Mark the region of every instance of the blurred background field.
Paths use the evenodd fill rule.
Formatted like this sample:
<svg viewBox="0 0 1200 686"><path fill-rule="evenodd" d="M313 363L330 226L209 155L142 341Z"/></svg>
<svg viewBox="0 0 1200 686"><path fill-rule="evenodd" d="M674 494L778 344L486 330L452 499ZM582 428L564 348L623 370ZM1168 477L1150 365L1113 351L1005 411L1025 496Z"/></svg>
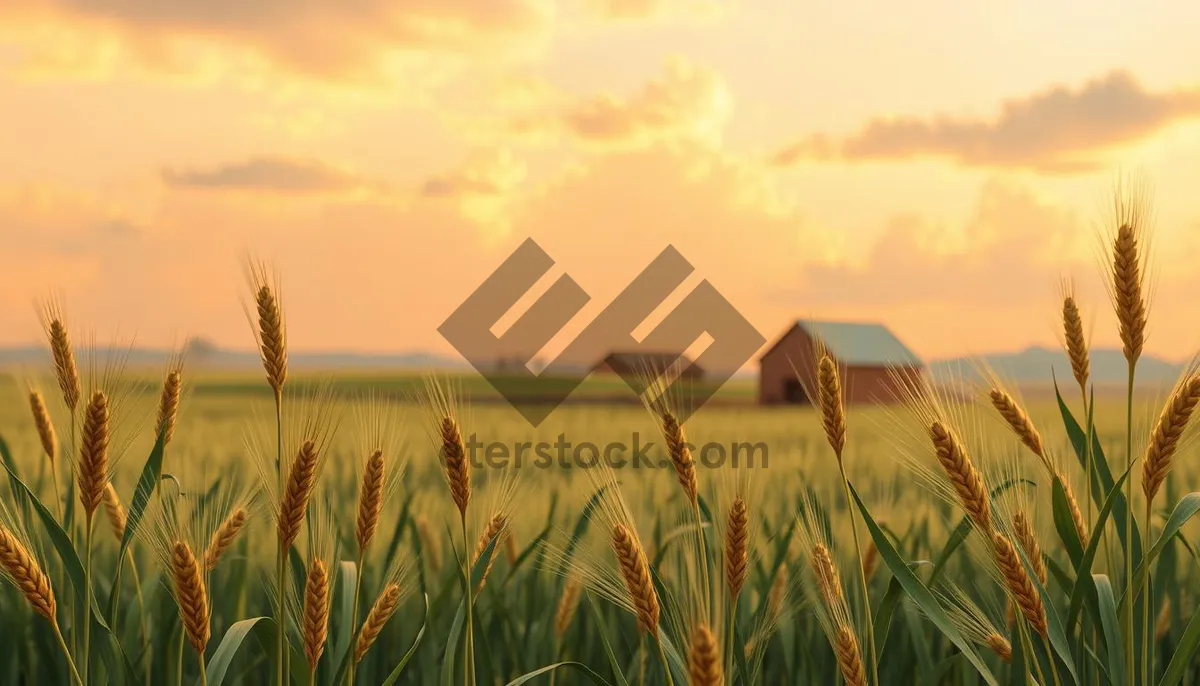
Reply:
<svg viewBox="0 0 1200 686"><path fill-rule="evenodd" d="M401 683L430 683L437 678L456 598L451 541L456 518L421 407L411 401L421 376L360 373L300 375L290 381L290 394L318 387L334 387L339 398L331 409L338 422L320 492L335 508L346 540L351 540L363 446L357 420L380 402L392 408L407 470L402 486L385 506L380 535L388 558L403 556L414 564L411 594L365 663L359 683L376 683L411 643L420 624L422 592L432 605L425 639ZM576 526L595 485L576 467L520 468L522 490L510 523L516 559L504 556L477 607L485 653L479 653L481 679L496 683L567 657L598 668L608 662L594 634L601 629L589 609L561 642L547 639L564 582L541 557L545 541L562 541ZM761 407L753 403L753 383L736 378L685 424L693 444L763 443L767 462L739 466L752 472L759 529L744 613L762 613L779 573L772 567L808 488L829 507L840 559L849 567L854 556L834 461L814 409L804 406ZM932 558L962 514L927 488L904 462L915 456L934 466L932 454L912 450L917 425L901 406L850 406L846 462L851 479L878 519L903 542L910 559ZM253 437L271 437L274 418L270 392L258 373L200 374L186 381L178 425L162 470L185 488L201 489L219 480L255 485L256 474L247 455ZM470 397L462 428L482 441L554 443L561 435L573 443L629 443L635 433L656 445L651 456L664 457L655 421L619 379L588 383L536 429L496 396L479 377L465 375L451 379ZM273 529L262 512L227 569L217 574L213 633L217 638L234 619L270 613L262 579L272 563ZM833 678L829 648L792 580L790 613L782 617L763 654L764 675L807 675L815 684ZM113 434L114 484L121 494L130 494L152 444L153 418L159 390L152 372L135 371L123 395ZM667 467L620 471L621 486L652 552L669 539L685 511L673 471ZM12 375L0 382L0 431L23 474L43 499L52 497L24 391L31 380L54 398L53 379ZM1044 482L1044 474L984 401L966 412L976 443L995 448L975 458L986 472ZM897 675L908 675L953 652L911 607L896 625L883 665L891 665ZM1084 477L1068 445L1052 389L1026 388L1027 409L1082 494ZM1096 421L1112 465L1123 465L1123 399L1106 393L1099 400ZM165 656L176 622L168 587L148 574L144 601L162 609L145 614ZM1168 388L1139 390L1134 425L1144 438ZM710 468L699 465L700 485L714 504L737 470L730 464ZM1183 484L1195 484L1200 467L1187 448L1168 485L1172 503ZM265 631L238 666L247 676L265 668L270 639ZM1181 575L1175 593L1195 607L1196 565L1175 557ZM609 633L622 664L637 664L636 642L630 634ZM419 517L442 534L437 552L421 545L415 523ZM982 573L968 554L951 562L954 579L971 579ZM633 620L608 605L597 604L608 632ZM484 503L498 469L475 469L474 480ZM1038 526L1046 541L1054 539L1046 490L1033 497L1046 505ZM363 580L368 602L384 565L381 558ZM18 596L7 586L1 596L8 612L25 612ZM64 447L69 438L59 402L50 403ZM1002 604L999 593L980 593L999 621ZM102 561L116 553L107 533L96 555ZM957 683L971 683L976 677L965 667L952 672ZM144 570L153 568L154 560L143 550L135 552ZM886 570L873 580L872 594L884 592ZM488 512L475 506L475 536ZM127 605L129 633L136 624L131 604ZM906 683L902 677L885 677L882 683ZM1066 403L1076 409L1079 400L1067 393ZM603 557L604 541L590 540ZM1195 542L1194 524L1184 537ZM567 674L558 683L577 683Z"/></svg>

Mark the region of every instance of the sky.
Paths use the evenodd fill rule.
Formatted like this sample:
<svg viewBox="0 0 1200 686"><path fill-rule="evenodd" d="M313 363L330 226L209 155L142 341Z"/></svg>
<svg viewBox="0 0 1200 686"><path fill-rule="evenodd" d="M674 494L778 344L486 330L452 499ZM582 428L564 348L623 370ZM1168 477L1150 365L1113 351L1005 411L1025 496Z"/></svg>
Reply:
<svg viewBox="0 0 1200 686"><path fill-rule="evenodd" d="M1062 279L1073 279L1097 346L1117 340L1099 266L1116 179L1138 177L1152 188L1152 309L1147 351L1180 359L1200 345L1200 322L1192 307L1200 269L1200 72L1193 57L1200 5L1192 2L987 3L742 0L7 0L0 13L0 346L40 340L36 303L52 295L62 302L72 327L161 347L198 335L230 348L254 345L244 310L247 258L268 262L282 283L293 350L451 351L435 329L526 237L535 239L556 262L550 277L569 273L593 299L547 348L560 347L669 244L697 270L677 295L707 279L769 340L795 317L881 321L926 359L1054 344Z"/></svg>

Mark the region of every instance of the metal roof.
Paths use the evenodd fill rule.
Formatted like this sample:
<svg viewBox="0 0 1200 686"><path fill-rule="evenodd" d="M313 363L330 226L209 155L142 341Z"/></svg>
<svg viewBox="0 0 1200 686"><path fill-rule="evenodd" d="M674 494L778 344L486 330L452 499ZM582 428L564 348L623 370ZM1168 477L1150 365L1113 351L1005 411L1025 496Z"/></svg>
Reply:
<svg viewBox="0 0 1200 686"><path fill-rule="evenodd" d="M801 319L794 323L804 330L809 336L822 342L830 353L842 364L876 366L908 364L913 365L922 365L922 361L903 344L886 326L877 323L857 322L842 322Z"/></svg>

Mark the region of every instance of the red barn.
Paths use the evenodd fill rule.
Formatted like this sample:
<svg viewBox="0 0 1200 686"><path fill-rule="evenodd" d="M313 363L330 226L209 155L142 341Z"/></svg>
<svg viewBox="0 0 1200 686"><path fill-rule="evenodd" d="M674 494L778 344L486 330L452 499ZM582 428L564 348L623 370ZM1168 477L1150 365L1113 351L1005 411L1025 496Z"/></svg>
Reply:
<svg viewBox="0 0 1200 686"><path fill-rule="evenodd" d="M901 385L895 375L921 375L924 363L884 326L876 323L797 320L790 325L760 357L759 386L759 404L810 403L806 389L815 388L815 366L814 351L819 343L837 363L842 372L846 403L889 403L900 398Z"/></svg>

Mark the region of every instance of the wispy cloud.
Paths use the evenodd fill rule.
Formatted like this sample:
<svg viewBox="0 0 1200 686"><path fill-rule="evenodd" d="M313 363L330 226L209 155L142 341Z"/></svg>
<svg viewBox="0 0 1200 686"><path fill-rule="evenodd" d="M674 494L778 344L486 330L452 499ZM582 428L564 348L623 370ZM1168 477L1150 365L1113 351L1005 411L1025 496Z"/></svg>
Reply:
<svg viewBox="0 0 1200 686"><path fill-rule="evenodd" d="M633 93L623 96L608 93L584 97L559 97L558 102L510 120L505 134L523 137L555 137L566 138L588 146L610 149L627 149L643 147L664 140L718 140L732 111L732 97L724 81L718 73L681 58L674 58L667 61L661 74L649 80Z"/></svg>
<svg viewBox="0 0 1200 686"><path fill-rule="evenodd" d="M1128 72L1116 71L1074 88L1062 84L1024 97L1004 101L998 115L990 119L942 116L878 118L867 123L856 132L845 136L817 134L802 139L776 152L771 161L781 167L812 161L857 161L898 160L923 157L941 158L963 166L1026 168L1053 174L1094 170L1103 164L1102 153L1107 149L1145 139L1178 121L1200 117L1200 88L1182 88L1160 92L1148 91Z"/></svg>
<svg viewBox="0 0 1200 686"><path fill-rule="evenodd" d="M168 186L179 189L240 190L304 194L315 193L336 193L381 186L381 184L353 173L318 161L272 157L261 157L204 169L166 169L160 176Z"/></svg>
<svg viewBox="0 0 1200 686"><path fill-rule="evenodd" d="M76 50L86 50L87 44L105 44L108 52L117 51L152 65L176 69L184 65L180 52L195 56L197 47L256 57L288 70L320 78L356 78L386 70L389 57L399 53L417 51L463 55L500 50L523 50L542 41L553 22L554 6L550 0L357 0L348 3L338 0L256 0L249 2L229 0L20 0L0 4L0 19L34 26L52 24L59 29L41 36L74 41ZM62 45L44 45L31 41L25 48L33 60L62 54Z"/></svg>

